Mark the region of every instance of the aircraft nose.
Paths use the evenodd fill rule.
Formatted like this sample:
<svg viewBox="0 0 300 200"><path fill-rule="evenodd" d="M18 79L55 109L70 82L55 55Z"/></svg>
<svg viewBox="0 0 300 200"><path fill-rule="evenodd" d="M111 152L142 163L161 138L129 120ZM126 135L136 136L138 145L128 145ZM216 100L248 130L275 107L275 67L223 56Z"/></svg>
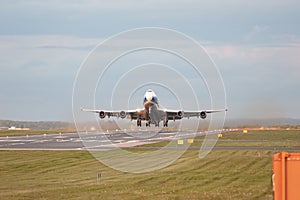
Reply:
<svg viewBox="0 0 300 200"><path fill-rule="evenodd" d="M144 98L144 103L147 102L151 101L152 99L152 97L146 96Z"/></svg>
<svg viewBox="0 0 300 200"><path fill-rule="evenodd" d="M151 101L153 96L153 94L149 92L147 92L145 96L145 99L147 99L147 101Z"/></svg>

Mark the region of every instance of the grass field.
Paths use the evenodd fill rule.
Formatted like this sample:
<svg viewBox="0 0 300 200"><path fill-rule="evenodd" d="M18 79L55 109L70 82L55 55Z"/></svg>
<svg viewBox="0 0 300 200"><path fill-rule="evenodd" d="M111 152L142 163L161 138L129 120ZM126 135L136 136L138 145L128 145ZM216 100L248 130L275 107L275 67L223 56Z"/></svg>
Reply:
<svg viewBox="0 0 300 200"><path fill-rule="evenodd" d="M83 151L0 151L0 199L162 199L252 199L272 199L272 187L271 183L272 165L272 156L276 151L258 151L254 150L250 151L243 150L235 151L231 150L225 151L221 151L215 150L211 152L203 159L198 159L198 150L188 150L181 158L171 165L163 169L157 171L141 174L134 174L119 172L105 166L92 157L89 152ZM232 135L224 135L223 139L235 138L244 139L257 139L258 136L267 140L284 140L299 139L300 133L296 131L294 132L280 132L276 131L272 132L261 131L239 136L239 132ZM97 174L100 170L102 175L100 185L97 181ZM257 134L261 135L254 137Z"/></svg>
<svg viewBox="0 0 300 200"><path fill-rule="evenodd" d="M222 134L222 137L217 140L216 146L255 146L275 146L279 147L288 146L292 147L293 146L300 146L300 130L288 130L290 131L282 130L272 130L268 131L264 130L262 131L249 131L247 134L241 132L243 131L226 132ZM141 147L161 147L165 146L169 143L168 141L158 142L160 143L142 145ZM194 139L194 143L191 144L191 146L201 146L205 137L206 136L199 136ZM189 139L183 139L186 144Z"/></svg>

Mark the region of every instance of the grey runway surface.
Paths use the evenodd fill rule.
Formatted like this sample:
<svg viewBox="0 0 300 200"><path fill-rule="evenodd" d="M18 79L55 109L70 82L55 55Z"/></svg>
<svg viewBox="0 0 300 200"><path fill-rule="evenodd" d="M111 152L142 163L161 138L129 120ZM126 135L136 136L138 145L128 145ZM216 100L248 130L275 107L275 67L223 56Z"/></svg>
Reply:
<svg viewBox="0 0 300 200"><path fill-rule="evenodd" d="M139 145L159 142L164 141L169 141L184 138L198 136L206 133L184 132L165 132L145 131L140 132L135 132L127 133L123 132L103 133L88 132L80 133L49 134L22 136L0 137L0 150L70 150L101 149L126 148L134 147Z"/></svg>
<svg viewBox="0 0 300 200"><path fill-rule="evenodd" d="M140 147L140 145L174 140L193 138L196 136L204 135L208 132L202 132L198 133L185 131L181 132L171 132L139 131L141 132L124 133L126 132L102 133L89 132L79 133L49 134L22 136L0 137L0 150L106 150L118 148L139 148L158 149L162 147ZM236 146L229 146L215 146L212 150L270 150L285 151L300 150L300 147L294 146L283 146L279 147L275 146ZM226 142L266 142L268 141L252 140L235 140ZM175 149L186 148L183 146L177 145L179 146L169 147L171 149ZM190 146L189 149L200 149L200 146ZM195 140L195 142L201 142L204 140ZM223 142L225 140L218 140Z"/></svg>

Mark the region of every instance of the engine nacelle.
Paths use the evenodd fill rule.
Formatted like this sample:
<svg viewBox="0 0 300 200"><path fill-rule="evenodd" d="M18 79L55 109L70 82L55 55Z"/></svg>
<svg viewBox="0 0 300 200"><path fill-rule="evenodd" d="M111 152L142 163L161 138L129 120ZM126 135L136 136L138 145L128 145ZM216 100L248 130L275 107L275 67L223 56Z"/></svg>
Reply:
<svg viewBox="0 0 300 200"><path fill-rule="evenodd" d="M126 112L124 111L120 111L119 115L123 120L126 116Z"/></svg>
<svg viewBox="0 0 300 200"><path fill-rule="evenodd" d="M205 111L201 111L203 112L200 112L200 115L201 119L205 119L207 117L207 113Z"/></svg>
<svg viewBox="0 0 300 200"><path fill-rule="evenodd" d="M179 118L183 118L184 114L184 112L182 111L178 111L177 115Z"/></svg>
<svg viewBox="0 0 300 200"><path fill-rule="evenodd" d="M102 119L105 118L106 115L104 111L100 111L99 113L99 117Z"/></svg>

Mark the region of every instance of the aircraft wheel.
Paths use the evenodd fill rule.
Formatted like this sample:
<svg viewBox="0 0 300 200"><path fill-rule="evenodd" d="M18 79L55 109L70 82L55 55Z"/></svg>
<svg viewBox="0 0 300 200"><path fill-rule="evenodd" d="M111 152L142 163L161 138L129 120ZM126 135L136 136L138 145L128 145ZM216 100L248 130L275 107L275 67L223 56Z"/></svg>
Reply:
<svg viewBox="0 0 300 200"><path fill-rule="evenodd" d="M137 122L137 126L140 127L141 127L141 119L138 119Z"/></svg>

